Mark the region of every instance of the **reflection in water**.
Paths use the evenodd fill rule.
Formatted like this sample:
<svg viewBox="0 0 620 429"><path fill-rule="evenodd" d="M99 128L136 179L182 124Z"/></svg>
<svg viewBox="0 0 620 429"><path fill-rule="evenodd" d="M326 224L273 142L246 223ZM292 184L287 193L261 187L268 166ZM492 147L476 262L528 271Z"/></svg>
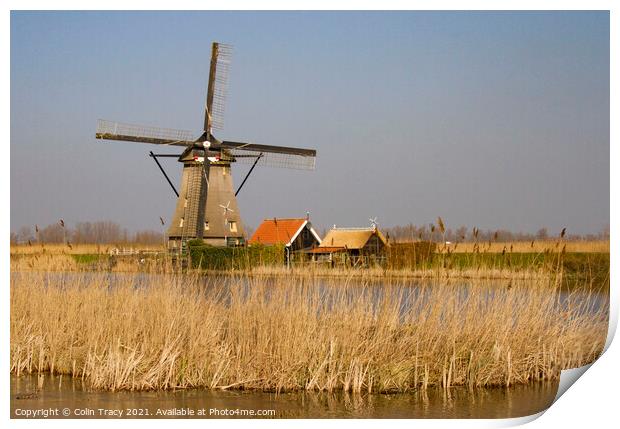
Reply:
<svg viewBox="0 0 620 429"><path fill-rule="evenodd" d="M138 409L147 410L149 418L168 417L156 414L158 410L176 410L176 418L183 417L181 409L197 411L204 409L206 415L193 417L208 418L218 417L214 410L219 410L219 417L245 417L241 415L223 416L227 409L229 414L235 410L247 414L249 410L275 410L275 418L504 418L525 416L537 413L549 407L555 397L558 386L557 382L505 388L481 389L453 388L448 392L438 389L402 394L378 394L364 395L316 393L312 392L275 394L262 392L194 390L139 392L120 392L92 391L83 387L81 380L67 377L45 375L40 384L37 376L11 376L11 414L12 418L23 416L24 410L69 408L71 418L81 417L104 418L98 410L123 410L123 418L127 418L127 409ZM94 415L76 416L75 409L93 410Z"/></svg>

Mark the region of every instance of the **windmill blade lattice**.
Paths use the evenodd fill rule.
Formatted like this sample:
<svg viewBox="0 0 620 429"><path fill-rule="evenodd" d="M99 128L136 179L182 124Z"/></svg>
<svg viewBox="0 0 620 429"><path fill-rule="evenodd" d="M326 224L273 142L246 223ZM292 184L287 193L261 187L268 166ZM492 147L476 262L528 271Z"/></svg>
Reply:
<svg viewBox="0 0 620 429"><path fill-rule="evenodd" d="M279 153L243 150L239 149L226 149L225 152L227 158L231 159L235 162L245 164L253 164L258 156L262 157L258 163L259 166L264 166L304 170L315 170L315 156L305 156Z"/></svg>
<svg viewBox="0 0 620 429"><path fill-rule="evenodd" d="M222 129L224 125L225 102L227 97L228 79L232 55L232 46L220 43L214 43L212 49L211 67L210 71L205 110L205 125L204 130L207 134L211 132L211 129Z"/></svg>
<svg viewBox="0 0 620 429"><path fill-rule="evenodd" d="M115 140L119 140L145 143L183 146L192 145L195 139L191 131L148 126L133 124L123 123L99 119L97 124L96 135L96 139Z"/></svg>

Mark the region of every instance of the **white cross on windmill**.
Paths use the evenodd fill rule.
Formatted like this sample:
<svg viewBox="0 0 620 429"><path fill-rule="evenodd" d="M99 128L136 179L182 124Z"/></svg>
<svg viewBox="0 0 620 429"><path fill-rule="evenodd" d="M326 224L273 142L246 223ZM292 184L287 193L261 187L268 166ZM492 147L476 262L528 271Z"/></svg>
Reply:
<svg viewBox="0 0 620 429"><path fill-rule="evenodd" d="M224 222L225 235L224 237L225 241L227 240L228 224L229 226L228 217L228 212L234 212L234 210L230 208L230 201L228 201L226 205L219 204L219 208L220 206L223 210Z"/></svg>
<svg viewBox="0 0 620 429"><path fill-rule="evenodd" d="M378 217L373 217L375 218L369 218L370 223L373 230L376 230L378 225L377 218Z"/></svg>
<svg viewBox="0 0 620 429"><path fill-rule="evenodd" d="M229 202L225 205L219 204L219 208L220 206L223 210L223 213L225 221L225 226L229 225L228 224L228 219L227 217L229 212L234 212L234 210L230 208L230 201L227 201Z"/></svg>

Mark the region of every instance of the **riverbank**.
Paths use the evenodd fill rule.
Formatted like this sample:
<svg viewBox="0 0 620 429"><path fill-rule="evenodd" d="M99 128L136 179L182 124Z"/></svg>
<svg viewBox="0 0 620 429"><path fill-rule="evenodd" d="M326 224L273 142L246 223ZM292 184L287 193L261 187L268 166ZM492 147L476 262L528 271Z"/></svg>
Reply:
<svg viewBox="0 0 620 429"><path fill-rule="evenodd" d="M195 268L183 269L169 257L164 255L142 255L116 256L105 254L78 254L40 253L16 253L11 255L10 267L12 272L34 272L38 271L59 272L75 272L176 273L181 271L208 274L243 274L249 276L292 276L329 277L342 279L351 278L400 279L486 279L539 280L553 278L566 282L604 289L609 287L610 253L585 252L579 253L464 253L436 254L432 260L410 265L400 269L377 267L358 268L336 267L332 268L319 264L294 264L289 268L281 264L258 264L245 269L232 268L219 270Z"/></svg>
<svg viewBox="0 0 620 429"><path fill-rule="evenodd" d="M32 414L39 412L38 418L52 419L57 418L117 418L125 419L148 418L386 418L511 418L531 415L547 409L552 403L557 392L558 382L553 382L494 389L482 389L454 388L449 390L433 389L402 394L351 394L340 392L310 392L274 393L250 391L229 391L202 389L186 389L166 391L134 391L112 392L91 389L79 378L45 374L41 376L11 376L11 418L32 418ZM64 416L61 411L66 409L68 416Z"/></svg>

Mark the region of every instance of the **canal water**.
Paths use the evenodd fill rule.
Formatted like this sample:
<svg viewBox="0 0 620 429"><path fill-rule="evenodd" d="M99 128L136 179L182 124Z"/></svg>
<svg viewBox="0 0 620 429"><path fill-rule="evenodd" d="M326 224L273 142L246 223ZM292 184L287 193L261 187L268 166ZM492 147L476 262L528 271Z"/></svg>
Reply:
<svg viewBox="0 0 620 429"><path fill-rule="evenodd" d="M250 418L490 418L507 418L527 416L543 411L551 405L557 393L558 383L541 383L505 388L480 389L452 388L448 392L438 389L429 389L426 393L422 392L391 394L354 394L305 392L301 393L274 393L243 391L216 391L200 389L169 391L131 392L115 392L89 390L80 380L67 377L45 375L42 379L37 376L11 376L11 418Z"/></svg>
<svg viewBox="0 0 620 429"><path fill-rule="evenodd" d="M334 291L338 292L345 286L343 293L354 300L363 295L370 295L376 303L386 298L395 298L401 302L402 310L406 311L412 301L430 299L435 288L449 288L458 301L465 301L471 292L473 283L477 284L476 290L478 299L491 300L502 297L511 291L513 286L529 284L529 280L510 280L494 279L473 281L466 279L381 279L361 280L354 278L315 278L307 279L300 277L304 284L317 287L327 301L336 297ZM11 272L12 286L21 281L30 281L42 284L46 287L63 287L67 285L95 283L106 285L111 290L120 285L130 285L137 289L148 289L155 281L175 281L182 284L188 278L183 275L173 275L149 273L83 272L36 272ZM206 294L216 295L226 301L231 289L242 290L246 295L251 291L255 283L278 286L283 278L276 276L251 277L243 275L216 274L192 277L203 289ZM609 283L592 288L564 285L559 292L557 304L561 307L587 301L584 310L591 313L608 312L609 300ZM269 287L265 296L269 299Z"/></svg>

